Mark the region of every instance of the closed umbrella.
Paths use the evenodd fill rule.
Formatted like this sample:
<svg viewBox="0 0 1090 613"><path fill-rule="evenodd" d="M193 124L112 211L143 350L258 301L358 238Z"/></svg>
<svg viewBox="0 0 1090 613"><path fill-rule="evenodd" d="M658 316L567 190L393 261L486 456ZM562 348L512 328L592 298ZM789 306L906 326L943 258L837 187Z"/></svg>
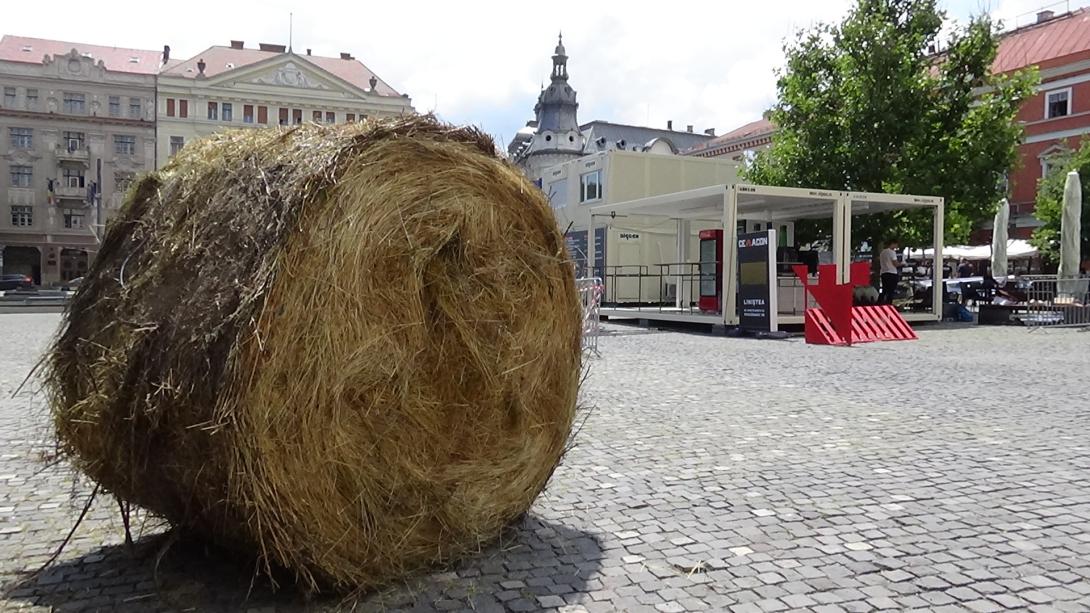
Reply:
<svg viewBox="0 0 1090 613"><path fill-rule="evenodd" d="M1061 221L1060 260L1058 275L1060 282L1059 290L1064 293L1072 294L1078 292L1080 283L1065 280L1077 279L1079 275L1080 254L1080 236L1082 199L1080 179L1078 172L1072 171L1067 174L1065 185Z"/></svg>
<svg viewBox="0 0 1090 613"><path fill-rule="evenodd" d="M993 225L993 231L991 265L992 275L999 284L1005 284L1008 273L1008 257L1007 250L1008 242L1009 204L1005 197L1000 202Z"/></svg>

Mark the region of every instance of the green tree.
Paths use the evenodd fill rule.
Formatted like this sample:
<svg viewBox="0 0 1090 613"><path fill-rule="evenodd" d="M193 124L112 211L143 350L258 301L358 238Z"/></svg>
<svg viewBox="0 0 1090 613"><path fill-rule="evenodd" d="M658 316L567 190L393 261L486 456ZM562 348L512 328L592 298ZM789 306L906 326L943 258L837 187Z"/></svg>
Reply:
<svg viewBox="0 0 1090 613"><path fill-rule="evenodd" d="M1090 258L1090 138L1084 138L1080 148L1062 160L1062 171L1056 168L1039 182L1035 216L1045 224L1034 232L1031 243L1038 248L1045 260L1053 264L1058 263L1063 198L1066 176L1072 169L1079 173L1082 190L1081 242L1081 255L1083 260Z"/></svg>
<svg viewBox="0 0 1090 613"><path fill-rule="evenodd" d="M989 73L997 48L997 29L987 16L976 18L952 35L941 54L928 52L938 41L946 17L933 0L860 0L841 23L820 25L802 32L798 41L786 45L786 67L779 72L777 101L771 119L780 127L769 150L760 153L744 173L753 183L845 190L909 193L944 196L946 203L945 231L948 243L966 241L973 227L991 215L1005 190L1004 178L1016 160L1022 127L1013 120L1022 102L1030 94L1037 75L1028 71L1007 77ZM874 243L894 236L909 245L929 243L933 233L929 212L904 211L858 217L852 223L856 240ZM829 231L811 226L809 232Z"/></svg>

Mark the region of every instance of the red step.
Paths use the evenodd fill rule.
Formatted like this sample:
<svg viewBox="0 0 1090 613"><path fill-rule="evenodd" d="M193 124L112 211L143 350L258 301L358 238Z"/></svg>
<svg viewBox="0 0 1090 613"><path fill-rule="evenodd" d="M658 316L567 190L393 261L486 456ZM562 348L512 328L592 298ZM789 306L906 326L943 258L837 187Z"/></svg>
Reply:
<svg viewBox="0 0 1090 613"><path fill-rule="evenodd" d="M841 345L869 342L900 340L914 340L918 339L913 329L898 311L891 305L852 307L851 343L847 342L834 328L831 322L822 310L816 307L807 309L805 313L805 337L808 344Z"/></svg>

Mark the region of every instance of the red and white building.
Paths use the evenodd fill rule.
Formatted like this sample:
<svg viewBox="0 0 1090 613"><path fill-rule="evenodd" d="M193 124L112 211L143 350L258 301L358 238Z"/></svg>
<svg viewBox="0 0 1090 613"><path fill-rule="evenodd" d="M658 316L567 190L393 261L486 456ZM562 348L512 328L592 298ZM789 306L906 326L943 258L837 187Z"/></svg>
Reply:
<svg viewBox="0 0 1090 613"><path fill-rule="evenodd" d="M727 157L737 162L743 162L753 155L757 151L767 148L771 145L773 135L776 131L775 125L765 118L748 123L722 135L699 144L683 152L682 155L701 157Z"/></svg>
<svg viewBox="0 0 1090 613"><path fill-rule="evenodd" d="M1021 108L1017 119L1025 125L1025 136L1019 151L1019 162L1010 175L1011 238L1028 238L1041 223L1033 216L1038 182L1064 154L1079 147L1081 139L1090 133L1090 8L1084 8L1056 16L1050 11L1040 11L1034 24L1003 34L992 69L995 74L1006 74L1031 66L1038 67L1041 82L1034 94ZM990 232L976 238L989 240Z"/></svg>

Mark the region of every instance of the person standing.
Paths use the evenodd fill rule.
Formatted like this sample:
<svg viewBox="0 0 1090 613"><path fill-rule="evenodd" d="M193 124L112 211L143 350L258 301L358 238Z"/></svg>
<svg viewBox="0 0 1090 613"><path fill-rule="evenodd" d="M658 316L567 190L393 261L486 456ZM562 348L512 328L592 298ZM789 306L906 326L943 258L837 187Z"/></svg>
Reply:
<svg viewBox="0 0 1090 613"><path fill-rule="evenodd" d="M886 247L880 254L880 266L881 292L878 303L887 305L892 304L896 289L900 278L896 251L899 247L899 242L895 239L886 242Z"/></svg>
<svg viewBox="0 0 1090 613"><path fill-rule="evenodd" d="M971 264L964 258L962 258L958 267L958 278L965 278L973 276L973 268Z"/></svg>

